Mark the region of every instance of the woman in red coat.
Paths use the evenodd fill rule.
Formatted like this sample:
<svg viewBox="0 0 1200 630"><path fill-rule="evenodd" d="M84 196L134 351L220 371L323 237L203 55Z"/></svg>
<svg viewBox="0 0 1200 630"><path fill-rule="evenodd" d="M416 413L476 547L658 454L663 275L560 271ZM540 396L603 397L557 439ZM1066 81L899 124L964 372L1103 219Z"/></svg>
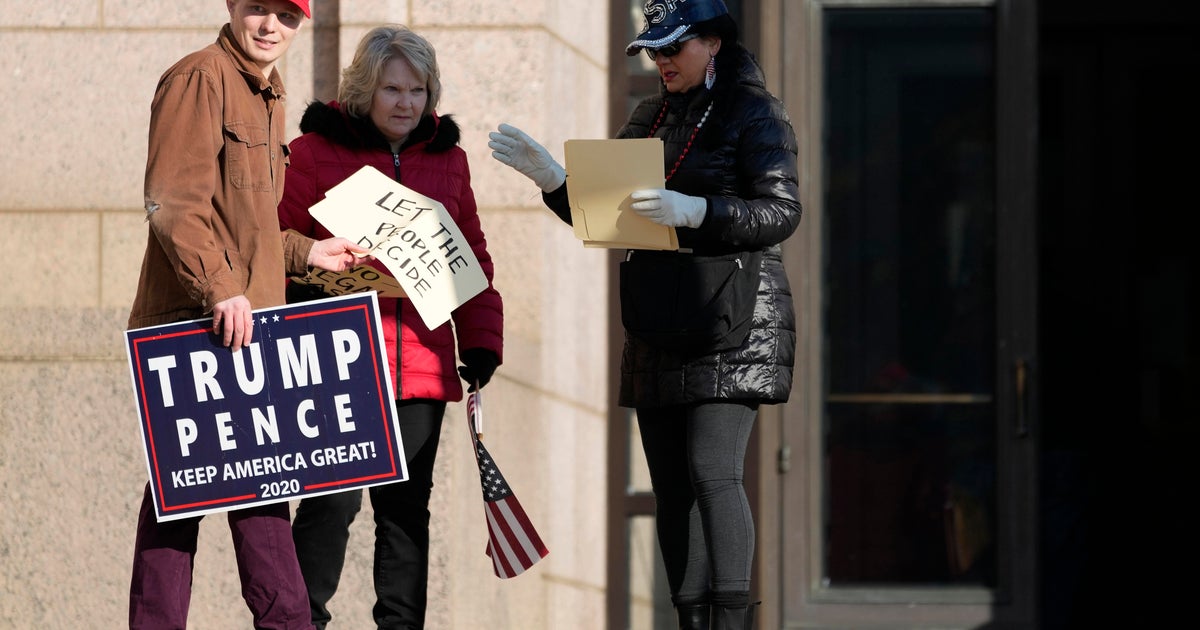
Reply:
<svg viewBox="0 0 1200 630"><path fill-rule="evenodd" d="M374 28L361 41L351 65L345 69L336 102L311 104L301 119L302 136L292 142L284 196L279 208L280 226L320 239L331 234L307 212L331 188L368 164L409 188L443 204L466 238L490 283L487 289L454 311L451 322L430 331L408 299L380 298L380 311L397 400L398 418L410 476L408 481L369 488L376 526L374 579L377 601L372 612L379 628L419 628L424 626L429 538L429 503L435 457L446 403L463 399L462 377L472 389L486 385L502 358L502 301L492 284L493 265L480 224L465 152L458 145L460 130L452 119L434 112L441 90L435 51L426 40L401 25ZM321 629L331 619L326 604L336 590L344 560L350 525L361 505L361 490L303 499L296 512L292 530L310 598L314 623ZM306 299L301 286L291 286L290 300ZM456 370L456 340L463 366Z"/></svg>

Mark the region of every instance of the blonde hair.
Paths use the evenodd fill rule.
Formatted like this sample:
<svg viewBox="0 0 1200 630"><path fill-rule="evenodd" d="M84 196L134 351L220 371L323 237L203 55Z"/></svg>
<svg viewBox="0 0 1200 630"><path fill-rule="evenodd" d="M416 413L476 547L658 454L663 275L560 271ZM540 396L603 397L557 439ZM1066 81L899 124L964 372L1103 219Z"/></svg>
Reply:
<svg viewBox="0 0 1200 630"><path fill-rule="evenodd" d="M404 25L389 25L374 28L360 41L351 64L344 69L338 92L338 100L350 115L366 118L369 114L375 91L380 82L384 67L391 59L402 59L410 65L418 77L425 81L428 97L423 116L431 114L439 101L441 89L440 76L434 48L428 41Z"/></svg>

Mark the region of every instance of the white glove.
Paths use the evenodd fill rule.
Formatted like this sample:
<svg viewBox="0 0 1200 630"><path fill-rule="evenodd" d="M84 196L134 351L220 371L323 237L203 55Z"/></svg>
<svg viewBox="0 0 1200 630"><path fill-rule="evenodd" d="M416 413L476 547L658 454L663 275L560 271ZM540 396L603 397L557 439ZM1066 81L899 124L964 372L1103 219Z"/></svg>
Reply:
<svg viewBox="0 0 1200 630"><path fill-rule="evenodd" d="M544 192L556 191L565 181L566 175L564 168L556 162L545 148L519 129L507 124L499 124L498 131L489 133L489 146L493 151L492 156L498 161L511 167L528 177Z"/></svg>
<svg viewBox="0 0 1200 630"><path fill-rule="evenodd" d="M656 223L668 226L698 228L707 216L707 200L702 197L695 197L664 189L643 189L635 191L630 195L634 202L630 207L640 215Z"/></svg>

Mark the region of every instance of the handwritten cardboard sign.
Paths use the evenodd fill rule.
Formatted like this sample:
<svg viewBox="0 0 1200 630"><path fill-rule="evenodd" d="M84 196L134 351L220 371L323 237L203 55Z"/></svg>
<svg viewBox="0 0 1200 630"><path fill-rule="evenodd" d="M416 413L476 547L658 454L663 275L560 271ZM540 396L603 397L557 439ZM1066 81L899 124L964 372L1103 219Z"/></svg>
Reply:
<svg viewBox="0 0 1200 630"><path fill-rule="evenodd" d="M209 318L126 331L126 344L156 514L163 521L405 480L408 476L382 334L376 293L365 293L254 311L253 344L236 352L222 346Z"/></svg>
<svg viewBox="0 0 1200 630"><path fill-rule="evenodd" d="M360 265L344 272L334 272L317 268L301 278L292 278L291 282L319 287L327 295L334 296L371 291L375 291L380 297L397 298L407 297L404 289L390 273L378 270L369 265Z"/></svg>
<svg viewBox="0 0 1200 630"><path fill-rule="evenodd" d="M469 244L443 204L406 187L367 165L327 192L325 198L310 208L310 214L334 234L347 238L370 250L401 285L428 328L434 329L448 321L453 310L487 288L488 282Z"/></svg>

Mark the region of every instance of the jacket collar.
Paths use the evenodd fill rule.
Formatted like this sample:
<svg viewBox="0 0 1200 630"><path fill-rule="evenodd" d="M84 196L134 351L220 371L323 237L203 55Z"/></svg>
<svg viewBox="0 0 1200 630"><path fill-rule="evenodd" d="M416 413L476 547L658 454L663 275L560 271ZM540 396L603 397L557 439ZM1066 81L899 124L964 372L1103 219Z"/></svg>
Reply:
<svg viewBox="0 0 1200 630"><path fill-rule="evenodd" d="M716 80L711 90L701 86L681 94L667 92L665 84L660 82L660 95L671 110L679 113L685 120L698 121L711 103L712 108L708 122L729 121L739 114L733 110L735 91L748 88L765 89L765 80L761 69L752 53L740 44L730 54L717 56ZM696 138L696 146L707 147L720 140L720 134L711 131L720 124L706 124Z"/></svg>
<svg viewBox="0 0 1200 630"><path fill-rule="evenodd" d="M351 116L336 100L325 103L314 101L308 105L301 119L300 126L301 133L315 133L336 144L352 149L374 149L392 152L387 141L368 118ZM457 145L460 139L460 128L450 115L441 116L434 113L423 117L401 148L401 153L416 146L421 150L432 153L444 152Z"/></svg>
<svg viewBox="0 0 1200 630"><path fill-rule="evenodd" d="M227 23L222 28L216 42L219 47L228 54L251 88L257 92L271 92L275 98L282 97L285 93L283 82L277 68L273 68L269 77L264 77L260 69L245 53L234 39L231 25Z"/></svg>

